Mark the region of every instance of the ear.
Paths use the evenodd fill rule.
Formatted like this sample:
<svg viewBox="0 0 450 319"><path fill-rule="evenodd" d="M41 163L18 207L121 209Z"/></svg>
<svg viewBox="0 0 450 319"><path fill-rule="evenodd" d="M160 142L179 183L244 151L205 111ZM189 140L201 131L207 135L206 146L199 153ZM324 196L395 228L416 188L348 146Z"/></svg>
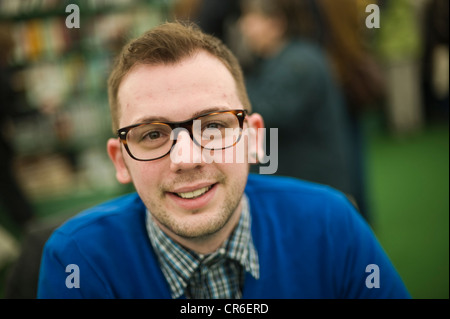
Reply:
<svg viewBox="0 0 450 319"><path fill-rule="evenodd" d="M253 113L247 117L247 121L250 128L251 128L250 132L248 149L252 158L253 162L258 162L258 159L262 159L265 153L263 147L265 135L264 137L264 130L259 130L264 128L264 121L261 115L257 113Z"/></svg>
<svg viewBox="0 0 450 319"><path fill-rule="evenodd" d="M123 184L130 183L132 180L127 167L124 161L123 155L121 149L121 144L118 138L110 138L107 142L107 150L108 154L114 165L116 170L116 177L119 182Z"/></svg>

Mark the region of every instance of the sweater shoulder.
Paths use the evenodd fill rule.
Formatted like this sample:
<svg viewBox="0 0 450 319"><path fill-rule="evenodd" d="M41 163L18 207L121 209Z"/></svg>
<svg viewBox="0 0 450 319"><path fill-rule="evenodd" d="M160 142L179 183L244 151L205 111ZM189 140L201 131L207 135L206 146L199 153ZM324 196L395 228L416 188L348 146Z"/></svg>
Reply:
<svg viewBox="0 0 450 319"><path fill-rule="evenodd" d="M135 217L138 213L144 211L145 207L142 202L137 193L126 194L102 203L87 209L70 218L57 228L56 232L70 236L87 229L92 228L98 228L105 224L126 222L126 220Z"/></svg>
<svg viewBox="0 0 450 319"><path fill-rule="evenodd" d="M281 198L286 199L290 199L293 201L298 202L302 200L312 200L319 197L326 197L330 199L341 200L346 200L346 196L341 192L336 189L329 186L300 179L291 177L262 175L250 174L248 179L246 192L256 197L267 197L266 194L272 194L277 199Z"/></svg>
<svg viewBox="0 0 450 319"><path fill-rule="evenodd" d="M258 212L259 218L274 220L274 219L290 223L295 220L296 222L310 221L330 223L336 222L341 223L358 215L356 209L345 194L329 186L289 177L250 174L247 185L246 193L249 198L251 206Z"/></svg>

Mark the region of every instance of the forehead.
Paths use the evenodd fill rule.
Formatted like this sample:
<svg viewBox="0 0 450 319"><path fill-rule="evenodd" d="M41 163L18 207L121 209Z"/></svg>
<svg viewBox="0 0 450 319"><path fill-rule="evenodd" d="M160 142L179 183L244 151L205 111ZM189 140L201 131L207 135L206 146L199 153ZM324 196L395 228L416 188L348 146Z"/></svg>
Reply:
<svg viewBox="0 0 450 319"><path fill-rule="evenodd" d="M119 87L118 96L120 108L119 127L140 123L143 119L152 118L171 121L180 121L190 118L192 114L196 114L212 107L219 107L223 109L233 109L242 107L238 97L235 81L230 72L220 60L206 52L202 51L175 64L147 65L139 65L133 68L124 79Z"/></svg>

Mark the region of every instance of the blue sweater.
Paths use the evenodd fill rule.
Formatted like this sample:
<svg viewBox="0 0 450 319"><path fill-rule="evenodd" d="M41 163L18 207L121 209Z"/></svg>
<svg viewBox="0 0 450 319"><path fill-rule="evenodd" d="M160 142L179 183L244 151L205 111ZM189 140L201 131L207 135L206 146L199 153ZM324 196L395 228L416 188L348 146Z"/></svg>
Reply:
<svg viewBox="0 0 450 319"><path fill-rule="evenodd" d="M252 236L259 255L260 277L257 281L248 273L244 283L243 298L406 298L410 297L395 269L374 236L370 228L355 210L343 194L328 187L288 178L269 176L250 175L245 192L249 198L252 218ZM55 231L45 245L41 265L38 292L38 298L170 298L170 289L159 266L157 258L148 237L145 225L145 206L137 194L129 194L92 208L72 218ZM79 288L66 286L66 280L71 281L76 274L79 279ZM75 270L69 266L73 264L79 267ZM379 288L371 287L379 282Z"/></svg>

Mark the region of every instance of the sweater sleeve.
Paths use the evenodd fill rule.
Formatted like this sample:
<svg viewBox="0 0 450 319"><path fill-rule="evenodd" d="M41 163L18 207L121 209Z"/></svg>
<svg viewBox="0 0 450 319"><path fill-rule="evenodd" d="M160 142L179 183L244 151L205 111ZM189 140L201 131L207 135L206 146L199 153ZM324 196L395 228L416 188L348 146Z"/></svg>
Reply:
<svg viewBox="0 0 450 319"><path fill-rule="evenodd" d="M90 263L88 259L82 254L75 241L61 232L56 231L47 242L44 248L41 262L37 297L40 299L77 299L88 298L92 299L107 298L112 298L112 294L98 275L95 269Z"/></svg>

